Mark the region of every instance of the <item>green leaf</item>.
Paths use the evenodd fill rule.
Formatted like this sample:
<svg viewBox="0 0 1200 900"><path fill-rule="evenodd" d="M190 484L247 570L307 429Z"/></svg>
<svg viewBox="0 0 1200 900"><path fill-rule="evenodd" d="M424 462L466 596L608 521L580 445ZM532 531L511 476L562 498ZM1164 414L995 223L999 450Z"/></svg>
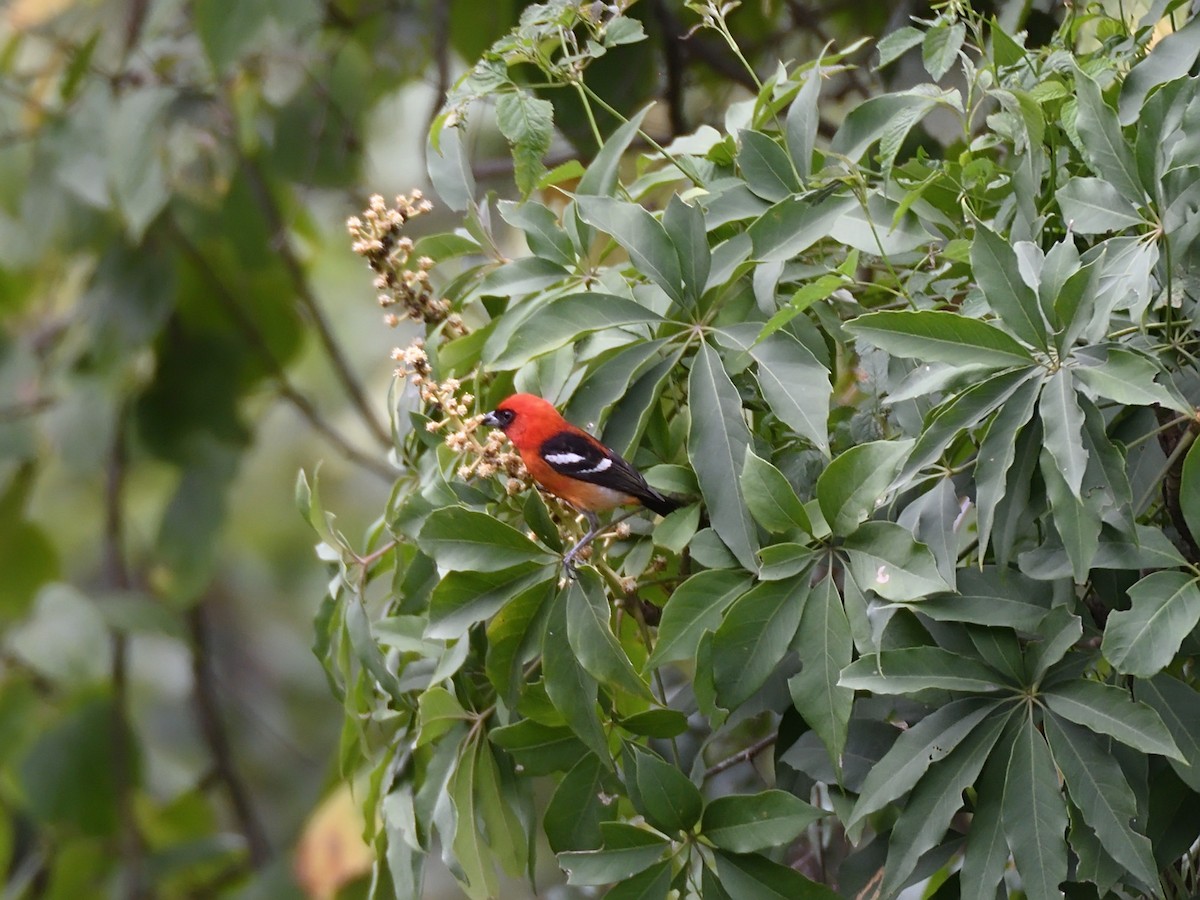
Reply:
<svg viewBox="0 0 1200 900"><path fill-rule="evenodd" d="M612 236L627 253L635 269L659 285L673 300L680 302L684 299L682 274L676 249L662 224L640 205L603 197L579 196L576 201L580 217L587 223Z"/></svg>
<svg viewBox="0 0 1200 900"><path fill-rule="evenodd" d="M960 875L961 900L993 900L1008 863L1009 851L1003 830L1002 807L1008 758L996 749L986 763L976 783L977 797L967 838Z"/></svg>
<svg viewBox="0 0 1200 900"><path fill-rule="evenodd" d="M971 250L971 262L974 275L989 305L1017 336L1030 345L1044 349L1049 348L1048 331L1036 293L1021 279L1016 254L1010 242L1000 237L981 223L977 223Z"/></svg>
<svg viewBox="0 0 1200 900"><path fill-rule="evenodd" d="M898 650L890 650L862 657L843 670L839 684L844 687L881 694L904 694L933 689L955 691L988 692L1002 690L1005 680L993 669L974 658L960 655L938 647L912 647Z"/></svg>
<svg viewBox="0 0 1200 900"><path fill-rule="evenodd" d="M469 741L460 758L458 766L450 780L448 792L455 814L455 825L451 846L457 867L454 874L460 885L471 900L485 900L496 895L499 889L498 877L493 862L477 820L479 812L476 802L476 775L478 758L475 744Z"/></svg>
<svg viewBox="0 0 1200 900"><path fill-rule="evenodd" d="M172 198L172 192L163 160L166 155L165 136L168 132L170 104L177 98L176 92L166 87L144 86L117 95L108 114L108 139L103 158L106 162L108 184L131 244L138 245L151 224Z"/></svg>
<svg viewBox="0 0 1200 900"><path fill-rule="evenodd" d="M500 338L499 331L485 345L482 356L488 371L504 371L518 368L530 360L550 352L593 332L642 325L650 325L662 321L660 316L635 301L609 294L571 294L550 302L538 310L513 333Z"/></svg>
<svg viewBox="0 0 1200 900"><path fill-rule="evenodd" d="M1200 792L1200 694L1192 687L1165 673L1160 673L1150 680L1138 680L1135 687L1137 698L1157 711L1180 749L1185 762L1171 760L1171 766L1179 776L1194 791Z"/></svg>
<svg viewBox="0 0 1200 900"><path fill-rule="evenodd" d="M1059 189L1056 196L1065 225L1073 232L1086 235L1100 234L1136 227L1144 223L1135 206L1112 185L1103 179L1091 177L1074 177Z"/></svg>
<svg viewBox="0 0 1200 900"><path fill-rule="evenodd" d="M510 145L515 166L514 177L518 188L523 196L529 194L537 187L538 181L545 170L542 160L549 149L553 136L554 109L549 101L535 97L526 91L519 89L513 92L501 94L496 103L496 120L498 128Z"/></svg>
<svg viewBox="0 0 1200 900"><path fill-rule="evenodd" d="M740 478L740 483L747 507L758 523L772 533L782 533L798 528L811 535L812 527L802 503L785 477L775 466L754 454L752 449L747 445L745 459Z"/></svg>
<svg viewBox="0 0 1200 900"><path fill-rule="evenodd" d="M799 625L808 590L807 579L762 582L733 603L714 635L712 649L712 672L719 704L726 709L734 709L754 695L762 686L786 653Z"/></svg>
<svg viewBox="0 0 1200 900"><path fill-rule="evenodd" d="M892 159L908 131L936 107L946 102L947 95L931 85L922 85L908 91L883 94L869 99L859 104L846 116L831 143L831 151L856 163L872 144L887 136L894 148L889 155ZM890 168L890 162L883 167Z"/></svg>
<svg viewBox="0 0 1200 900"><path fill-rule="evenodd" d="M1067 849L1065 835L1067 824L1066 805L1061 793L1053 761L1045 740L1033 722L1031 714L1026 714L1014 739L1006 777L1002 807L1003 827L1026 893L1030 900L1055 900L1062 896L1058 886L1067 876Z"/></svg>
<svg viewBox="0 0 1200 900"><path fill-rule="evenodd" d="M418 712L419 732L413 746L419 747L429 743L445 734L456 725L468 720L470 716L463 708L456 697L443 687L435 686L421 694L418 700Z"/></svg>
<svg viewBox="0 0 1200 900"><path fill-rule="evenodd" d="M694 303L704 291L710 272L712 255L709 247L704 213L700 206L686 203L675 194L670 200L663 215L662 224L675 249L679 263L686 299Z"/></svg>
<svg viewBox="0 0 1200 900"><path fill-rule="evenodd" d="M1082 620L1065 606L1055 606L1043 619L1037 629L1038 640L1028 646L1026 654L1026 666L1030 679L1039 680L1050 667L1062 660L1068 650L1076 644L1082 635Z"/></svg>
<svg viewBox="0 0 1200 900"><path fill-rule="evenodd" d="M489 618L518 595L541 583L547 583L554 573L543 565L528 564L496 572L451 571L437 584L430 598L429 621L425 636L436 639L453 639L464 635L472 624Z"/></svg>
<svg viewBox="0 0 1200 900"><path fill-rule="evenodd" d="M1113 110L1106 105L1096 82L1082 71L1076 71L1075 83L1078 109L1075 121L1083 155L1094 173L1111 184L1126 200L1138 205L1145 201L1145 192L1140 182L1132 152Z"/></svg>
<svg viewBox="0 0 1200 900"><path fill-rule="evenodd" d="M764 134L750 130L742 130L739 135L740 148L737 157L737 163L750 190L758 196L773 203L779 201L801 189L790 159L785 151L776 141Z"/></svg>
<svg viewBox="0 0 1200 900"><path fill-rule="evenodd" d="M621 719L619 723L623 729L637 735L665 739L677 737L687 731L688 727L687 715L673 709L658 708L646 710Z"/></svg>
<svg viewBox="0 0 1200 900"><path fill-rule="evenodd" d="M524 563L551 564L554 558L519 531L487 514L456 506L436 510L428 516L418 536L418 544L424 552L433 557L442 571L498 572Z"/></svg>
<svg viewBox="0 0 1200 900"><path fill-rule="evenodd" d="M894 523L883 521L866 522L846 539L843 548L846 554L851 575L861 589L870 590L888 600L909 601L951 589L940 573L935 558L927 546L915 540L907 529Z"/></svg>
<svg viewBox="0 0 1200 900"><path fill-rule="evenodd" d="M1039 410L1045 433L1045 444L1070 492L1077 499L1082 500L1080 490L1087 467L1088 454L1083 444L1084 417L1077 399L1071 371L1060 369L1044 380Z"/></svg>
<svg viewBox="0 0 1200 900"><path fill-rule="evenodd" d="M567 268L575 264L575 254L569 238L559 223L556 214L546 206L533 200L528 200L521 204L511 201L503 200L498 203L498 210L506 222L523 232L530 250L537 257ZM417 247L412 255L417 256ZM440 260L442 256L434 256Z"/></svg>
<svg viewBox="0 0 1200 900"><path fill-rule="evenodd" d="M1072 494L1061 472L1047 448L1043 448L1038 457L1046 492L1053 514L1053 524L1061 540L1062 550L1070 561L1070 572L1078 584L1086 581L1098 550L1102 524L1098 508L1103 502L1103 495L1092 495L1090 485L1086 501Z"/></svg>
<svg viewBox="0 0 1200 900"><path fill-rule="evenodd" d="M828 887L809 880L795 870L757 854L738 855L719 850L715 854L716 867L722 888L732 898L753 898L757 900L836 900L838 895Z"/></svg>
<svg viewBox="0 0 1200 900"><path fill-rule="evenodd" d="M892 31L881 37L877 44L879 59L875 69L881 69L900 57L909 50L921 44L925 37L925 32L909 25L905 25Z"/></svg>
<svg viewBox="0 0 1200 900"><path fill-rule="evenodd" d="M807 179L812 173L814 147L820 121L819 108L819 99L821 83L821 62L819 58L814 62L787 113L785 123L785 139L792 162L801 179Z"/></svg>
<svg viewBox="0 0 1200 900"><path fill-rule="evenodd" d="M566 620L567 594L560 590L551 609L542 647L542 668L546 692L551 702L582 742L607 766L611 766L607 735L600 722L596 706L598 693L597 683L581 666L567 638L568 625Z"/></svg>
<svg viewBox="0 0 1200 900"><path fill-rule="evenodd" d="M689 394L690 420L687 452L709 512L712 527L745 569L756 570L757 536L753 522L743 500L738 479L751 438L742 414L740 398L717 353L706 342L702 342L693 363L689 378Z"/></svg>
<svg viewBox="0 0 1200 900"><path fill-rule="evenodd" d="M14 769L27 810L36 820L95 836L110 835L116 830L118 789L116 761L113 757L113 730L116 712L108 699L92 697L72 705L61 717L47 723Z"/></svg>
<svg viewBox="0 0 1200 900"><path fill-rule="evenodd" d="M1117 761L1108 750L1103 741L1090 731L1050 715L1043 718L1043 728L1057 767L1061 770L1069 795L1108 853L1146 887L1152 889L1158 885L1157 869L1149 839L1134 831L1130 823L1138 818L1137 800Z"/></svg>
<svg viewBox="0 0 1200 900"><path fill-rule="evenodd" d="M1194 541L1200 542L1200 452L1197 448L1200 442L1194 442L1186 455L1182 469L1179 495L1184 521Z"/></svg>
<svg viewBox="0 0 1200 900"><path fill-rule="evenodd" d="M1050 710L1066 719L1101 734L1105 734L1144 753L1151 753L1182 761L1180 752L1158 714L1146 704L1133 700L1126 691L1110 685L1088 680L1075 680L1053 685L1043 691L1043 701Z"/></svg>
<svg viewBox="0 0 1200 900"><path fill-rule="evenodd" d="M1041 386L1041 379L1027 381L1013 393L996 414L979 446L975 467L977 525L980 547L986 547L989 542L999 503L1005 496L1008 486L1008 474L1016 458L1018 443L1017 436L1022 433L1033 414Z"/></svg>
<svg viewBox="0 0 1200 900"><path fill-rule="evenodd" d="M616 885L605 894L605 900L667 900L672 880L673 871L671 861L666 860L656 864Z"/></svg>
<svg viewBox="0 0 1200 900"><path fill-rule="evenodd" d="M987 717L998 713L1001 707L994 701L973 697L955 700L935 710L908 729L901 731L890 749L868 772L860 790L858 799L846 823L847 829L852 829L865 818L901 797L915 786L933 763L943 759Z"/></svg>
<svg viewBox="0 0 1200 900"><path fill-rule="evenodd" d="M478 825L491 855L510 877L517 878L525 874L530 857L529 838L524 820L528 807L523 807L519 813L515 805L521 802L511 769L506 760L503 769L498 763L495 749L485 741L477 743L477 760L475 790L477 807L479 811Z"/></svg>
<svg viewBox="0 0 1200 900"><path fill-rule="evenodd" d="M463 141L462 130L456 126L442 130L437 146L434 145L432 134L426 146L426 163L430 181L440 200L454 212L465 212L472 204L475 191L474 175Z"/></svg>
<svg viewBox="0 0 1200 900"><path fill-rule="evenodd" d="M1128 590L1132 608L1111 612L1106 624L1101 649L1104 655L1119 672L1149 678L1166 667L1179 649L1181 643L1195 628L1200 619L1200 585L1195 578L1178 571L1158 571L1145 576Z"/></svg>
<svg viewBox="0 0 1200 900"><path fill-rule="evenodd" d="M829 234L840 217L858 204L854 197L845 195L830 195L822 193L815 197L791 197L780 201L765 212L749 226L748 232L751 239L755 258L761 262L785 261L795 257Z"/></svg>
<svg viewBox="0 0 1200 900"><path fill-rule="evenodd" d="M795 708L821 739L837 769L841 770L841 759L846 743L854 691L838 685L841 671L852 662L853 642L849 623L832 575L828 573L811 591L805 604L795 642L795 649L803 663L801 671L788 680L788 687Z"/></svg>
<svg viewBox="0 0 1200 900"><path fill-rule="evenodd" d="M1083 365L1073 368L1074 376L1087 393L1098 399L1108 399L1124 405L1135 406L1152 406L1157 404L1187 415L1192 413L1191 407L1171 389L1154 381L1162 372L1158 365L1139 354L1116 347L1108 347L1104 363L1097 365Z"/></svg>
<svg viewBox="0 0 1200 900"><path fill-rule="evenodd" d="M637 674L623 649L611 631L609 603L599 576L592 567L580 568L567 591L567 634L570 645L582 667L600 683L618 688L636 697L653 701L653 696L646 685Z"/></svg>
<svg viewBox="0 0 1200 900"><path fill-rule="evenodd" d="M641 123L652 107L646 106L613 131L587 168L576 189L576 195L610 196L613 192L617 182L620 164L626 150L639 131Z"/></svg>
<svg viewBox="0 0 1200 900"><path fill-rule="evenodd" d="M715 798L705 807L700 826L701 833L719 848L736 853L747 853L790 844L812 823L829 814L782 790L768 790L754 795L732 795Z"/></svg>
<svg viewBox="0 0 1200 900"><path fill-rule="evenodd" d="M822 514L834 534L845 535L852 533L862 521L874 513L878 502L887 490L898 467L914 444L912 440L869 442L852 447L834 459L817 480L816 495Z"/></svg>
<svg viewBox="0 0 1200 900"><path fill-rule="evenodd" d="M489 740L512 756L523 774L532 776L571 770L587 755L595 762L595 758L569 728L562 726L548 726L528 718L513 724L488 731Z"/></svg>
<svg viewBox="0 0 1200 900"><path fill-rule="evenodd" d="M601 823L615 816L615 810L603 802L602 795L617 793L621 788L614 774L604 767L595 755L589 753L579 760L562 779L546 807L543 826L551 850L556 853L572 850L596 848L602 845Z"/></svg>
<svg viewBox="0 0 1200 900"><path fill-rule="evenodd" d="M652 826L669 835L690 831L700 818L703 807L703 799L699 790L682 771L637 744L627 743L624 757L626 782L630 788L630 798L635 808Z"/></svg>
<svg viewBox="0 0 1200 900"><path fill-rule="evenodd" d="M1046 583L1033 580L1012 569L988 565L982 569L962 568L957 571L958 593L935 595L914 603L909 608L937 621L966 623L996 627L1006 627L1028 633L1034 633L1049 611L1052 597Z"/></svg>
<svg viewBox="0 0 1200 900"><path fill-rule="evenodd" d="M1140 60L1128 73L1122 83L1118 102L1119 120L1122 125L1134 124L1142 110L1147 96L1157 88L1166 83L1189 74L1200 52L1200 25L1194 16L1179 30L1167 35L1155 44L1151 52Z"/></svg>
<svg viewBox="0 0 1200 900"><path fill-rule="evenodd" d="M757 364L757 377L764 397L774 414L793 431L811 441L825 456L829 456L828 429L829 405L832 390L828 371L803 344L788 334L776 333L750 346L749 352Z"/></svg>
<svg viewBox="0 0 1200 900"><path fill-rule="evenodd" d="M892 829L881 892L883 896L894 896L909 878L922 855L937 845L945 833L954 815L963 805L962 794L976 779L1006 724L1008 716L993 716L971 732L943 759L933 764L914 788L906 806Z"/></svg>
<svg viewBox="0 0 1200 900"><path fill-rule="evenodd" d="M965 24L960 21L941 23L927 30L922 43L922 56L925 69L935 81L940 80L949 70L956 60L966 36Z"/></svg>
<svg viewBox="0 0 1200 900"><path fill-rule="evenodd" d="M1023 346L1007 334L984 322L947 311L915 310L873 312L859 317L845 324L845 329L893 355L961 366L985 365L996 368L1033 365L1033 359Z"/></svg>
<svg viewBox="0 0 1200 900"><path fill-rule="evenodd" d="M748 574L735 570L710 569L696 573L673 591L663 610L657 633L657 640L647 662L647 668L656 668L666 663L694 658L702 634L706 631L716 631L727 608L751 586L751 578Z"/></svg>
<svg viewBox="0 0 1200 900"><path fill-rule="evenodd" d="M619 846L610 847L607 840L603 849L596 850L559 853L557 857L559 865L568 874L567 883L574 885L600 885L623 881L645 870L661 859L670 846L670 842L646 830L623 825L619 833L615 828L617 823L610 823L605 831L606 836L620 834L622 839ZM637 832L640 837L634 838L632 832Z"/></svg>

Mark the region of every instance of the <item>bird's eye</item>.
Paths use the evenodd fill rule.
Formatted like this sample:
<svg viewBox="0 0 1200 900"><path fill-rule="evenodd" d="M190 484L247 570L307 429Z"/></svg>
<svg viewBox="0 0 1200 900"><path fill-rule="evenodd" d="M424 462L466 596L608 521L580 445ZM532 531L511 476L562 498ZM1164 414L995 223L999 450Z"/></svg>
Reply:
<svg viewBox="0 0 1200 900"><path fill-rule="evenodd" d="M511 410L501 410L497 412L497 418L501 424L506 426L512 422L515 417L515 413Z"/></svg>

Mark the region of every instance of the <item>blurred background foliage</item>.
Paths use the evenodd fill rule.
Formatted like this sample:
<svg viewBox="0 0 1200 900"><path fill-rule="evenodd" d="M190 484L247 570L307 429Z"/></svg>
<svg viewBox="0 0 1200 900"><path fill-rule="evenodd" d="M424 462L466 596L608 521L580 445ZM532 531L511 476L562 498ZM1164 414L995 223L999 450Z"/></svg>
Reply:
<svg viewBox="0 0 1200 900"><path fill-rule="evenodd" d="M12 0L0 9L0 863L4 897L349 897L363 891L370 858L357 843L356 804L335 791L341 713L311 652L312 619L325 577L291 497L297 469L323 458L322 488L348 534L362 533L392 481L386 403L394 336L384 333L366 274L350 251L343 223L373 193L393 194L423 184L425 134L443 95L466 65L516 22L522 0ZM752 85L726 45L690 31L694 18L679 0L642 0L633 7L652 40L616 49L588 71L592 86L625 115L657 99L648 128L664 140L714 120ZM925 5L844 0L752 0L731 21L752 62L812 58L831 40L842 46L901 26ZM511 160L496 129L482 116L471 128L476 178L512 190ZM594 151L581 111L555 97L558 132L548 164ZM878 87L866 66L827 87L832 119ZM450 221L437 210L419 224L440 231Z"/></svg>

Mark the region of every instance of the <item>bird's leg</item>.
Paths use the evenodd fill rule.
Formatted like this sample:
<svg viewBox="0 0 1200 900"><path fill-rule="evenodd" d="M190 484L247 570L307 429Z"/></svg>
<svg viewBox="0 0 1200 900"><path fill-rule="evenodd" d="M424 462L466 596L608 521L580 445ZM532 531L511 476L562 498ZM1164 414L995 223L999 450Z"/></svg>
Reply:
<svg viewBox="0 0 1200 900"><path fill-rule="evenodd" d="M574 558L602 531L598 516L592 511L582 511L589 524L589 530L563 557L564 572L570 578L574 578L575 573Z"/></svg>
<svg viewBox="0 0 1200 900"><path fill-rule="evenodd" d="M574 577L575 570L574 559L582 550L604 531L615 526L638 512L638 509L634 509L610 521L607 526L601 527L598 516L594 513L589 511L583 512L589 523L589 530L563 557L564 570L568 577Z"/></svg>

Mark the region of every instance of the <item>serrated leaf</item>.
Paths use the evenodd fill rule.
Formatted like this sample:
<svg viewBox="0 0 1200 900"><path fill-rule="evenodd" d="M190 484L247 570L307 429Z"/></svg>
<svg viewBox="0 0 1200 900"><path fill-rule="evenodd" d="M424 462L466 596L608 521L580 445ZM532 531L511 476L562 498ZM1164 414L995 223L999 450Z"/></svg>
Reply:
<svg viewBox="0 0 1200 900"><path fill-rule="evenodd" d="M965 39L966 33L965 25L961 20L948 23L943 23L929 29L924 36L922 43L922 59L927 72L936 82L942 78L954 63Z"/></svg>
<svg viewBox="0 0 1200 900"><path fill-rule="evenodd" d="M535 97L522 89L513 92L501 94L496 103L496 118L497 126L510 145L515 166L514 177L518 188L524 196L533 191L544 171L543 158L548 151L553 137L553 106L549 101Z"/></svg>

